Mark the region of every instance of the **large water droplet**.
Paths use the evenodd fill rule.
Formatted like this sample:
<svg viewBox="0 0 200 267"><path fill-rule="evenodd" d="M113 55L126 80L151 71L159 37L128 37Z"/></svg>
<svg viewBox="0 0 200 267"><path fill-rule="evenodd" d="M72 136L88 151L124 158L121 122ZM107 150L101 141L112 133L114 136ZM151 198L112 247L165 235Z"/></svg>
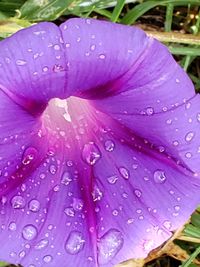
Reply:
<svg viewBox="0 0 200 267"><path fill-rule="evenodd" d="M72 178L70 173L68 172L64 172L61 178L61 183L65 185L69 185L70 182L72 182Z"/></svg>
<svg viewBox="0 0 200 267"><path fill-rule="evenodd" d="M28 165L29 164L37 157L38 151L33 147L28 147L24 152L22 162L24 165Z"/></svg>
<svg viewBox="0 0 200 267"><path fill-rule="evenodd" d="M98 260L99 264L106 264L115 257L115 255L119 252L123 245L124 240L123 239L122 233L119 230L115 229L111 229L105 233L101 238L98 243Z"/></svg>
<svg viewBox="0 0 200 267"><path fill-rule="evenodd" d="M119 170L119 171L123 178L128 179L130 175L128 170L124 167L120 167Z"/></svg>
<svg viewBox="0 0 200 267"><path fill-rule="evenodd" d="M85 241L81 232L77 231L72 231L69 235L66 242L65 247L66 251L70 254L74 255L79 253L83 248L85 243Z"/></svg>
<svg viewBox="0 0 200 267"><path fill-rule="evenodd" d="M86 163L90 165L93 165L100 159L101 155L100 151L98 147L94 142L90 142L90 143L85 144L83 148L82 155L83 158Z"/></svg>
<svg viewBox="0 0 200 267"><path fill-rule="evenodd" d="M106 151L111 152L114 150L115 145L113 141L112 140L109 140L105 141L105 145L104 143Z"/></svg>
<svg viewBox="0 0 200 267"><path fill-rule="evenodd" d="M11 204L14 209L20 209L24 208L26 204L25 199L21 196L14 196L11 201Z"/></svg>
<svg viewBox="0 0 200 267"><path fill-rule="evenodd" d="M38 200L34 199L32 199L29 203L29 210L32 210L30 211L35 212L39 211L40 207L40 202Z"/></svg>
<svg viewBox="0 0 200 267"><path fill-rule="evenodd" d="M154 181L157 183L164 183L166 179L166 178L165 174L163 170L156 170L154 173Z"/></svg>
<svg viewBox="0 0 200 267"><path fill-rule="evenodd" d="M27 225L23 228L22 235L24 239L29 240L33 240L37 235L37 228L34 226L30 224L28 225Z"/></svg>

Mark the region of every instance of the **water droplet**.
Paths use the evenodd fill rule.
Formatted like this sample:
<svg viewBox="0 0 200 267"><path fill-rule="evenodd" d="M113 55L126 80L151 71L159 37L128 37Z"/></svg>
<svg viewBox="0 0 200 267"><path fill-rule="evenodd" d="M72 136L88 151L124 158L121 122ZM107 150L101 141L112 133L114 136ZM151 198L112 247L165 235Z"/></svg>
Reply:
<svg viewBox="0 0 200 267"><path fill-rule="evenodd" d="M38 155L38 151L33 147L28 147L24 152L22 162L24 165L28 165L29 164L35 159L36 159L37 155Z"/></svg>
<svg viewBox="0 0 200 267"><path fill-rule="evenodd" d="M54 47L54 49L58 51L59 49L60 51L60 46L57 44L55 44Z"/></svg>
<svg viewBox="0 0 200 267"><path fill-rule="evenodd" d="M104 143L106 151L111 152L114 150L115 145L113 141L112 140L109 140L105 141L105 145Z"/></svg>
<svg viewBox="0 0 200 267"><path fill-rule="evenodd" d="M24 60L17 60L16 63L17 65L22 66L27 64L28 63Z"/></svg>
<svg viewBox="0 0 200 267"><path fill-rule="evenodd" d="M92 46L91 44L90 50L93 51L94 51L96 47L94 43Z"/></svg>
<svg viewBox="0 0 200 267"><path fill-rule="evenodd" d="M32 210L30 211L35 212L39 211L40 207L40 202L38 200L34 199L32 199L29 203L29 210Z"/></svg>
<svg viewBox="0 0 200 267"><path fill-rule="evenodd" d="M185 155L185 157L189 159L190 158L192 157L192 154L189 152L188 151Z"/></svg>
<svg viewBox="0 0 200 267"><path fill-rule="evenodd" d="M30 224L28 225L27 225L23 228L22 235L25 240L33 240L37 235L37 228L34 226Z"/></svg>
<svg viewBox="0 0 200 267"><path fill-rule="evenodd" d="M46 263L50 263L53 259L54 258L50 255L47 255L43 257L43 261Z"/></svg>
<svg viewBox="0 0 200 267"><path fill-rule="evenodd" d="M192 132L188 132L185 137L185 139L188 143L189 142L193 139L194 135L194 133Z"/></svg>
<svg viewBox="0 0 200 267"><path fill-rule="evenodd" d="M116 175L114 175L107 178L107 179L110 184L115 184L117 182L118 178L118 176Z"/></svg>
<svg viewBox="0 0 200 267"><path fill-rule="evenodd" d="M151 249L152 251L152 249L154 245L154 241L152 240L145 240L143 244L143 247L145 251L149 252Z"/></svg>
<svg viewBox="0 0 200 267"><path fill-rule="evenodd" d="M57 167L54 165L50 165L49 169L50 173L54 175L54 173L55 175L57 171Z"/></svg>
<svg viewBox="0 0 200 267"><path fill-rule="evenodd" d="M122 234L119 230L115 229L111 229L105 233L100 239L98 243L98 260L99 264L106 264L112 260L122 247L124 242Z"/></svg>
<svg viewBox="0 0 200 267"><path fill-rule="evenodd" d="M53 68L53 71L56 73L63 71L64 71L64 67L58 64L55 64Z"/></svg>
<svg viewBox="0 0 200 267"><path fill-rule="evenodd" d="M72 182L72 178L70 173L68 172L64 172L61 178L61 184L68 185L69 185L70 182Z"/></svg>
<svg viewBox="0 0 200 267"><path fill-rule="evenodd" d="M166 178L165 174L163 170L156 170L154 173L154 181L157 183L164 183L166 179Z"/></svg>
<svg viewBox="0 0 200 267"><path fill-rule="evenodd" d="M37 250L40 250L48 246L49 242L48 239L43 239L41 240L36 244L34 248Z"/></svg>
<svg viewBox="0 0 200 267"><path fill-rule="evenodd" d="M12 231L16 231L17 227L16 223L15 222L11 222L9 225L9 230Z"/></svg>
<svg viewBox="0 0 200 267"><path fill-rule="evenodd" d="M102 55L99 55L99 58L103 60L103 58L104 60L106 56L104 54L100 54Z"/></svg>
<svg viewBox="0 0 200 267"><path fill-rule="evenodd" d="M119 170L119 171L123 178L128 179L129 179L129 177L130 175L128 170L124 167L120 167Z"/></svg>
<svg viewBox="0 0 200 267"><path fill-rule="evenodd" d="M65 248L67 252L68 253L73 255L77 254L83 249L85 242L85 241L81 232L77 231L72 231L69 235L66 242L65 247Z"/></svg>
<svg viewBox="0 0 200 267"><path fill-rule="evenodd" d="M44 67L43 68L43 72L47 72L48 71L48 67L46 66Z"/></svg>
<svg viewBox="0 0 200 267"><path fill-rule="evenodd" d="M140 190L136 189L135 191L135 195L139 198L142 196L142 192Z"/></svg>
<svg viewBox="0 0 200 267"><path fill-rule="evenodd" d="M14 196L11 201L11 204L14 209L20 209L24 208L26 204L25 199L21 196Z"/></svg>
<svg viewBox="0 0 200 267"><path fill-rule="evenodd" d="M102 199L103 195L102 191L95 185L92 193L93 201L95 202L96 201L100 201Z"/></svg>
<svg viewBox="0 0 200 267"><path fill-rule="evenodd" d="M83 148L82 155L82 156L85 162L86 161L89 165L93 165L100 159L101 155L100 151L96 144L92 142L85 144Z"/></svg>
<svg viewBox="0 0 200 267"><path fill-rule="evenodd" d="M200 113L198 113L197 116L197 121L200 122Z"/></svg>
<svg viewBox="0 0 200 267"><path fill-rule="evenodd" d="M83 209L83 205L84 205L82 200L78 198L73 198L73 202L72 205L75 211L81 211Z"/></svg>
<svg viewBox="0 0 200 267"><path fill-rule="evenodd" d="M167 229L170 230L172 226L171 222L167 220L163 222L163 226Z"/></svg>
<svg viewBox="0 0 200 267"><path fill-rule="evenodd" d="M75 216L75 212L73 208L71 207L67 207L67 209L66 207L64 211L66 215L70 217L74 217Z"/></svg>
<svg viewBox="0 0 200 267"><path fill-rule="evenodd" d="M155 110L151 107L147 107L149 108L146 108L146 113L148 116L153 115L154 111Z"/></svg>

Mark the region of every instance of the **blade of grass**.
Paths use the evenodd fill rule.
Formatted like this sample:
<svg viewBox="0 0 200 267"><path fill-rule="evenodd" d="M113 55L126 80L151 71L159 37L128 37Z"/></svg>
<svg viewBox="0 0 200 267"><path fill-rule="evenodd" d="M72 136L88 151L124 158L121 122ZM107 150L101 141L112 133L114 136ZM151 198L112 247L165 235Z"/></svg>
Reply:
<svg viewBox="0 0 200 267"><path fill-rule="evenodd" d="M138 18L151 9L157 6L161 5L172 4L175 6L187 5L190 4L200 6L200 1L198 0L164 0L158 1L154 0L156 1L152 1L144 2L142 3L137 5L128 12L121 21L121 23L126 24L133 24Z"/></svg>
<svg viewBox="0 0 200 267"><path fill-rule="evenodd" d="M166 13L165 26L165 30L166 32L170 32L171 30L172 22L173 18L173 14L174 6L172 3L168 3L170 4L167 4Z"/></svg>
<svg viewBox="0 0 200 267"><path fill-rule="evenodd" d="M168 47L171 53L176 55L180 55L195 56L200 56L200 48L186 47L174 47L170 46Z"/></svg>
<svg viewBox="0 0 200 267"><path fill-rule="evenodd" d="M198 255L200 252L200 246L190 255L189 259L184 262L180 267L189 267L189 266Z"/></svg>
<svg viewBox="0 0 200 267"><path fill-rule="evenodd" d="M102 9L96 8L95 7L94 12L98 14L106 17L110 19L111 19L112 13L109 11L105 9Z"/></svg>
<svg viewBox="0 0 200 267"><path fill-rule="evenodd" d="M114 9L112 14L111 19L112 22L116 22L117 21L124 6L125 2L125 0L118 0L116 5Z"/></svg>

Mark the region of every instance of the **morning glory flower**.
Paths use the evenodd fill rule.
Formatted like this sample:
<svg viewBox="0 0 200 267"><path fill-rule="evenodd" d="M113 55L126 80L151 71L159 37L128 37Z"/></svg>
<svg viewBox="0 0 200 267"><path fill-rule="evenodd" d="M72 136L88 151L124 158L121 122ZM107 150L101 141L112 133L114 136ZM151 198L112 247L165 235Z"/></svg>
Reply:
<svg viewBox="0 0 200 267"><path fill-rule="evenodd" d="M149 37L140 29L91 19L70 19L59 27L51 23L41 23L20 31L0 43L0 219L0 238L1 244L0 259L27 267L38 267L42 266L95 267L102 266L109 267L131 258L142 258L169 238L174 230L183 225L200 201L199 161L200 157L200 96L196 95L190 79L175 61L164 45Z"/></svg>

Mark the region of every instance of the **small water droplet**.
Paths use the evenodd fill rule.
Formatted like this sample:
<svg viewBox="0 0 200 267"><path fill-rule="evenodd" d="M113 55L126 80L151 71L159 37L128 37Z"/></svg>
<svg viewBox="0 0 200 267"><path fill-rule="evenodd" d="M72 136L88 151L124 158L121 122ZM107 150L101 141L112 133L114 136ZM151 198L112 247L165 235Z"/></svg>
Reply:
<svg viewBox="0 0 200 267"><path fill-rule="evenodd" d="M96 47L94 43L92 46L91 44L90 50L93 51L94 51Z"/></svg>
<svg viewBox="0 0 200 267"><path fill-rule="evenodd" d="M55 44L54 47L54 49L58 51L59 49L60 51L60 46L57 44Z"/></svg>
<svg viewBox="0 0 200 267"><path fill-rule="evenodd" d="M197 116L197 121L200 122L200 113L198 113Z"/></svg>
<svg viewBox="0 0 200 267"><path fill-rule="evenodd" d="M54 175L54 173L55 175L57 171L57 167L54 165L50 165L49 169L50 173Z"/></svg>
<svg viewBox="0 0 200 267"><path fill-rule="evenodd" d="M34 199L32 199L29 203L29 210L32 210L30 211L35 212L39 211L40 207L40 202L38 200Z"/></svg>
<svg viewBox="0 0 200 267"><path fill-rule="evenodd" d="M142 192L140 190L136 189L135 191L135 195L139 198L142 196Z"/></svg>
<svg viewBox="0 0 200 267"><path fill-rule="evenodd" d="M37 250L40 250L48 246L49 242L48 239L43 239L41 240L36 244L34 248Z"/></svg>
<svg viewBox="0 0 200 267"><path fill-rule="evenodd" d="M146 108L146 113L148 116L153 115L154 111L155 110L151 107L147 107L149 108Z"/></svg>
<svg viewBox="0 0 200 267"><path fill-rule="evenodd" d="M145 251L149 252L151 249L152 251L152 249L154 245L154 240L145 240L143 244L143 247Z"/></svg>
<svg viewBox="0 0 200 267"><path fill-rule="evenodd" d="M11 201L11 204L14 209L20 209L24 208L26 204L25 199L21 196L14 196Z"/></svg>
<svg viewBox="0 0 200 267"><path fill-rule="evenodd" d="M8 227L10 231L16 231L17 227L16 223L15 222L11 222L9 225L9 227Z"/></svg>
<svg viewBox="0 0 200 267"><path fill-rule="evenodd" d="M163 222L163 226L167 229L170 230L172 226L171 222L167 220Z"/></svg>
<svg viewBox="0 0 200 267"><path fill-rule="evenodd" d="M130 175L128 170L124 167L120 167L119 170L119 171L123 178L128 179L129 179L129 177Z"/></svg>
<svg viewBox="0 0 200 267"><path fill-rule="evenodd" d="M73 198L73 200L72 207L73 207L75 211L81 211L83 209L83 205L84 205L82 200L78 198Z"/></svg>
<svg viewBox="0 0 200 267"><path fill-rule="evenodd" d="M28 63L24 60L17 60L16 63L17 65L22 66L27 64Z"/></svg>
<svg viewBox="0 0 200 267"><path fill-rule="evenodd" d="M157 183L164 183L166 179L166 178L165 174L163 170L156 170L154 173L154 181Z"/></svg>
<svg viewBox="0 0 200 267"><path fill-rule="evenodd" d="M70 217L74 217L75 216L75 212L73 208L71 207L67 207L67 209L66 207L64 211L66 215Z"/></svg>
<svg viewBox="0 0 200 267"><path fill-rule="evenodd" d="M69 185L70 182L72 182L72 178L70 173L66 171L66 172L63 173L61 179L61 184L68 185Z"/></svg>
<svg viewBox="0 0 200 267"><path fill-rule="evenodd" d="M118 178L118 176L116 175L114 175L109 177L108 176L107 181L111 184L115 184L117 182Z"/></svg>
<svg viewBox="0 0 200 267"><path fill-rule="evenodd" d="M92 165L96 164L96 162L100 159L101 155L100 151L98 147L95 143L91 142L86 144L85 144L83 148L82 154L82 158L83 156L84 161L90 165Z"/></svg>
<svg viewBox="0 0 200 267"><path fill-rule="evenodd" d="M66 242L65 246L66 252L73 255L77 254L83 249L85 242L85 241L81 232L77 231L72 231L69 235Z"/></svg>
<svg viewBox="0 0 200 267"><path fill-rule="evenodd" d="M29 164L34 160L35 160L38 154L38 151L33 147L28 147L24 152L22 162L24 165L28 165Z"/></svg>
<svg viewBox="0 0 200 267"><path fill-rule="evenodd" d="M53 71L56 73L63 71L64 71L64 67L62 65L56 64L55 64L53 68Z"/></svg>
<svg viewBox="0 0 200 267"><path fill-rule="evenodd" d="M189 152L188 151L185 155L186 158L190 159L192 156L193 155Z"/></svg>
<svg viewBox="0 0 200 267"><path fill-rule="evenodd" d="M115 146L114 142L111 140L106 140L104 146L105 144L105 149L106 151L111 152L114 150Z"/></svg>
<svg viewBox="0 0 200 267"><path fill-rule="evenodd" d="M98 260L99 264L106 264L111 261L120 250L122 247L124 242L122 234L119 230L115 229L111 229L105 233L100 239L98 243Z"/></svg>
<svg viewBox="0 0 200 267"><path fill-rule="evenodd" d="M189 142L193 139L194 135L194 133L192 132L188 132L185 137L185 139L188 143Z"/></svg>
<svg viewBox="0 0 200 267"><path fill-rule="evenodd" d="M46 263L50 263L53 259L54 258L50 255L46 255L43 257L43 261Z"/></svg>
<svg viewBox="0 0 200 267"><path fill-rule="evenodd" d="M100 54L99 57L99 58L103 60L107 57L103 54Z"/></svg>
<svg viewBox="0 0 200 267"><path fill-rule="evenodd" d="M93 201L95 202L96 201L100 201L102 199L103 195L102 191L99 189L100 188L95 185L92 193Z"/></svg>
<svg viewBox="0 0 200 267"><path fill-rule="evenodd" d="M22 235L25 240L33 240L37 235L37 228L34 226L30 224L28 225L27 225L23 228Z"/></svg>

